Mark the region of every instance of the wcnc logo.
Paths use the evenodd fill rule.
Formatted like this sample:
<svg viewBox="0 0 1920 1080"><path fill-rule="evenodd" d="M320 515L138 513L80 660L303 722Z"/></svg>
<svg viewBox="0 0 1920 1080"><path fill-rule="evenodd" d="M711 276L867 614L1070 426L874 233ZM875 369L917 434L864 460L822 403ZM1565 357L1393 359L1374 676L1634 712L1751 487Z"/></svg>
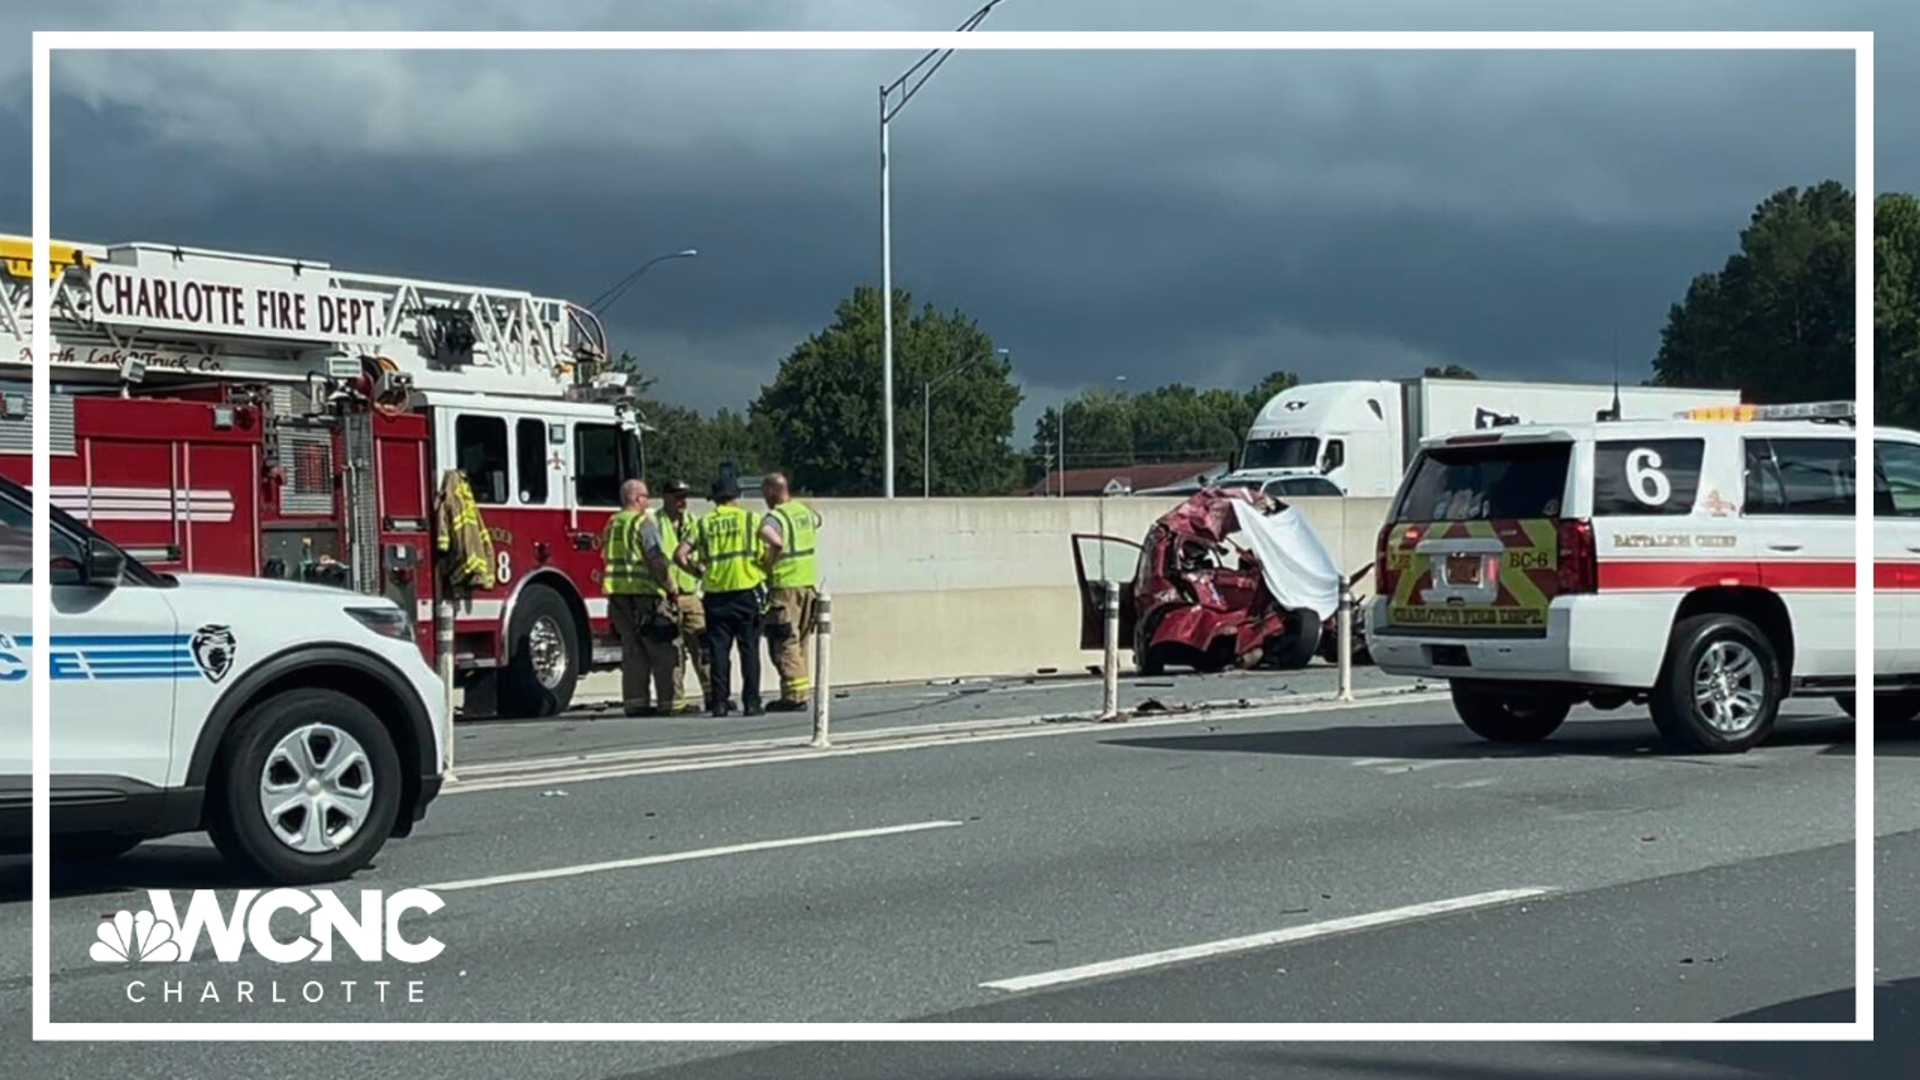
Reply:
<svg viewBox="0 0 1920 1080"><path fill-rule="evenodd" d="M223 963L238 963L248 951L272 963L332 962L336 936L363 962L391 960L415 965L438 957L445 945L429 935L410 941L402 932L401 917L412 910L432 915L445 903L429 890L412 888L386 896L379 890L362 890L357 914L331 890L242 890L235 895L230 910L223 910L216 891L195 890L183 916L167 890L149 890L149 911L120 911L100 923L88 954L94 962L116 964L191 962L203 937L211 943L215 957ZM273 918L282 911L307 916L307 933L284 940L274 935ZM326 984L310 980L301 987L301 997L314 1004L326 997ZM186 1001L183 983L164 982L162 1001ZM254 984L245 980L234 983L234 1001L253 1002ZM221 1002L220 987L208 980L197 998L203 1002ZM129 1001L146 1002L144 981L136 980L127 986ZM278 980L267 983L271 1002L284 1003ZM420 1002L420 981L409 982L409 1001ZM391 980L374 980L382 1003ZM340 982L350 1003L356 981Z"/></svg>

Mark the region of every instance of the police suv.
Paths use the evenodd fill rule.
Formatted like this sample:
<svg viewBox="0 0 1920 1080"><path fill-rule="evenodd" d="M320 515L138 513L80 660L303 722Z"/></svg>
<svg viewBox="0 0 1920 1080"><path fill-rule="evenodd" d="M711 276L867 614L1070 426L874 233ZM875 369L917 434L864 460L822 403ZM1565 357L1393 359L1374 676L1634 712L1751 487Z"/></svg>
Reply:
<svg viewBox="0 0 1920 1080"><path fill-rule="evenodd" d="M1667 743L1692 752L1742 752L1767 739L1782 701L1791 694L1837 697L1850 713L1855 666L1855 445L1850 402L1805 405L1712 407L1687 411L1672 419L1505 427L1427 441L1411 464L1378 539L1367 635L1374 662L1386 673L1448 680L1456 712L1469 728L1490 741L1527 742L1547 738L1581 702L1606 710L1644 702ZM1920 711L1920 628L1882 593L1876 630L1877 714L1905 719ZM1920 527L1920 435L1877 431L1876 490L1897 474L1885 504ZM1920 560L1920 532L1888 516L1884 543ZM1911 560L1899 574L1920 579Z"/></svg>
<svg viewBox="0 0 1920 1080"><path fill-rule="evenodd" d="M419 652L405 614L391 602L322 586L244 578L156 574L57 508L51 516L51 640L32 639L30 498L21 487L0 479L0 843L15 855L28 850L31 834L31 666L36 648L46 648L51 671L51 801L54 855L117 856L145 839L205 829L228 859L282 884L303 884L345 877L369 862L390 836L407 836L441 788L446 720L440 683Z"/></svg>

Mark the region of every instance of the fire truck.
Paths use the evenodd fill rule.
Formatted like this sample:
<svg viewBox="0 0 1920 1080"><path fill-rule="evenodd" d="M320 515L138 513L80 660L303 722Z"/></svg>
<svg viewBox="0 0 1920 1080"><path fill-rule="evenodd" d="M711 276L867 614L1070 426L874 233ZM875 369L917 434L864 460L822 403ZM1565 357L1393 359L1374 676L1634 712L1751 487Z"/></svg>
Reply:
<svg viewBox="0 0 1920 1080"><path fill-rule="evenodd" d="M641 423L621 374L608 370L605 333L592 312L566 301L515 290L351 272L317 261L144 243L102 245L55 242L51 252L50 357L32 356L31 242L25 237L0 238L0 475L31 483L31 418L44 409L51 429L51 500L156 570L305 580L392 598L414 617L415 636L430 662L438 662L434 628L437 493L451 469L466 476L493 546L494 587L460 596L453 619L454 667L469 713L535 718L565 711L582 672L619 662L600 577L599 537L624 480L641 475ZM51 400L34 401L29 379L35 361L51 363Z"/></svg>

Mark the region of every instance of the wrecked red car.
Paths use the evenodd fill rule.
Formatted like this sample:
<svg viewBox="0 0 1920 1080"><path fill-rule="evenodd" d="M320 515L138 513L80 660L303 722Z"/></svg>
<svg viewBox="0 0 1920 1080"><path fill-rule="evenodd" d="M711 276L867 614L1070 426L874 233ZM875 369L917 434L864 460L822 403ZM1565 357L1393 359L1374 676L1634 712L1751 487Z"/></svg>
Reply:
<svg viewBox="0 0 1920 1080"><path fill-rule="evenodd" d="M1076 534L1072 537L1082 603L1081 649L1104 648L1103 580L1121 581L1119 639L1130 644L1135 670L1151 677L1174 665L1212 673L1231 666L1301 668L1334 639L1333 624L1343 577L1297 510L1243 488L1211 488L1199 492L1155 521L1142 544L1110 536Z"/></svg>

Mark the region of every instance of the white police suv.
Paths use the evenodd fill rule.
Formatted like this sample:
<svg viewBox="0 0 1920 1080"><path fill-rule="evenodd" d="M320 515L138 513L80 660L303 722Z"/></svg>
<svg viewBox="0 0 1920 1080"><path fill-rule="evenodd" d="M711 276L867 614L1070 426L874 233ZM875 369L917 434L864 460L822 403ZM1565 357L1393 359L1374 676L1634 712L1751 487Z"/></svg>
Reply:
<svg viewBox="0 0 1920 1080"><path fill-rule="evenodd" d="M1645 702L1666 742L1693 752L1742 752L1768 737L1782 701L1791 694L1837 697L1850 712L1855 666L1855 445L1850 402L1802 405L1710 407L1667 419L1504 427L1428 441L1410 466L1376 545L1376 592L1365 623L1372 657L1383 672L1448 680L1457 713L1469 729L1493 741L1545 739L1580 702L1607 709ZM1881 711L1920 708L1912 694L1920 668L1920 639L1887 620L1876 631ZM1920 515L1920 460L1904 463L1905 502L1890 494L1888 507ZM1901 543L1890 525L1884 544L1920 550L1920 531Z"/></svg>
<svg viewBox="0 0 1920 1080"><path fill-rule="evenodd" d="M441 789L445 717L439 681L418 650L405 614L389 601L321 586L233 577L157 575L57 508L50 522L53 609L49 642L32 639L30 497L22 487L0 479L0 842L15 854L29 850L31 814L31 666L37 649L46 649L51 670L51 804L54 855L117 856L143 840L205 829L228 859L281 884L303 884L346 877L369 862L390 836L407 836Z"/></svg>

